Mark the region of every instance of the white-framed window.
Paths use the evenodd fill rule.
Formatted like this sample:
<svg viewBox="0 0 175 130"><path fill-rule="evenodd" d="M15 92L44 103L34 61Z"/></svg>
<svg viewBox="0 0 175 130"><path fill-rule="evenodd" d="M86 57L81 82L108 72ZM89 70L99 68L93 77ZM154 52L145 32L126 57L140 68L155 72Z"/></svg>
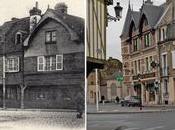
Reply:
<svg viewBox="0 0 175 130"><path fill-rule="evenodd" d="M145 48L150 47L152 43L152 40L151 33L148 33L144 35L144 44Z"/></svg>
<svg viewBox="0 0 175 130"><path fill-rule="evenodd" d="M37 66L38 64L38 71L52 71L59 70L63 70L63 55L57 55L55 56L39 56L37 62L38 60Z"/></svg>
<svg viewBox="0 0 175 130"><path fill-rule="evenodd" d="M45 61L44 56L39 56L37 61L38 65L38 71L44 71L44 64L45 63L44 59Z"/></svg>
<svg viewBox="0 0 175 130"><path fill-rule="evenodd" d="M168 64L167 57L167 53L166 52L161 54L162 64L162 72L163 76L167 76L168 74Z"/></svg>
<svg viewBox="0 0 175 130"><path fill-rule="evenodd" d="M173 51L172 52L172 68L175 69L175 50Z"/></svg>
<svg viewBox="0 0 175 130"><path fill-rule="evenodd" d="M5 71L8 72L18 72L19 70L19 57L7 57L5 60Z"/></svg>
<svg viewBox="0 0 175 130"><path fill-rule="evenodd" d="M56 70L62 70L63 68L63 55L56 55Z"/></svg>
<svg viewBox="0 0 175 130"><path fill-rule="evenodd" d="M22 43L22 33L21 32L17 32L15 38L15 44L19 44Z"/></svg>

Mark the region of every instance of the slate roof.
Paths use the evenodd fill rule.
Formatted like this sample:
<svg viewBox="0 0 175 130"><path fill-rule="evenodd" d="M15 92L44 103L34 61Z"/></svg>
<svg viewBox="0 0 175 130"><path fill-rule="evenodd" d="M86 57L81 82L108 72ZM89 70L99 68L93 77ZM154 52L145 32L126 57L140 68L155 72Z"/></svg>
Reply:
<svg viewBox="0 0 175 130"><path fill-rule="evenodd" d="M122 32L121 37L128 37L129 35L129 28L132 21L134 21L136 28L137 29L139 28L139 24L143 15L143 13L146 17L148 21L149 26L152 28L154 28L157 23L162 15L163 15L163 13L165 9L165 8L164 4L160 5L161 6L157 6L150 4L143 4L140 10L141 11L135 11L131 10L130 6L128 9L128 10Z"/></svg>
<svg viewBox="0 0 175 130"><path fill-rule="evenodd" d="M128 37L129 33L129 30L131 22L133 21L137 29L138 23L139 25L140 12L136 11L132 11L130 7L129 6L125 21L122 32L121 36L124 37Z"/></svg>
<svg viewBox="0 0 175 130"><path fill-rule="evenodd" d="M29 36L24 43L24 46L28 46L28 45L30 41L30 40L35 33L39 30L40 26L42 26L42 23L48 19L55 19L56 21L60 21L70 28L72 33L71 32L71 37L77 37L72 39L77 39L83 43L84 43L84 19L82 19L82 18L71 15L65 13L61 13L53 9L47 9L47 10L43 15L40 21L39 22L33 30L33 31ZM77 36L74 35L76 34Z"/></svg>
<svg viewBox="0 0 175 130"><path fill-rule="evenodd" d="M14 52L21 51L22 47L22 44L15 45L15 34L19 31L21 31L23 35L23 40L22 38L23 42L27 37L29 33L29 17L24 17L26 18L17 19L10 21L6 22L1 26L0 27L0 34L1 36L5 36L5 47L6 45L5 50L6 48L5 52L8 53ZM4 50L3 46L0 46L0 52L1 54Z"/></svg>
<svg viewBox="0 0 175 130"><path fill-rule="evenodd" d="M154 27L160 18L163 14L164 10L164 7L160 6L149 5L145 4L142 9L141 14L142 17L142 14L145 14L147 18L148 22L148 23L151 27L152 29Z"/></svg>
<svg viewBox="0 0 175 130"><path fill-rule="evenodd" d="M64 22L74 31L80 36L82 35L83 32L84 34L84 19L76 16L71 15L64 13L59 13L58 11L51 9L47 10L50 11L54 13L56 17L60 18L63 22Z"/></svg>

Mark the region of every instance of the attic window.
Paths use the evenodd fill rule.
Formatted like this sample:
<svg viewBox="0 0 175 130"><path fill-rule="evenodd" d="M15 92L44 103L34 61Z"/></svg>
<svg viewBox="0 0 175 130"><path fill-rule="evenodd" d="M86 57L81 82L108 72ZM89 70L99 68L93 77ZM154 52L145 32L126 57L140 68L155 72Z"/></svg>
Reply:
<svg viewBox="0 0 175 130"><path fill-rule="evenodd" d="M56 31L55 30L53 31L47 31L45 34L45 39L46 43L55 43L56 41Z"/></svg>
<svg viewBox="0 0 175 130"><path fill-rule="evenodd" d="M17 31L15 39L15 44L19 44L22 43L22 35L19 31L18 33Z"/></svg>

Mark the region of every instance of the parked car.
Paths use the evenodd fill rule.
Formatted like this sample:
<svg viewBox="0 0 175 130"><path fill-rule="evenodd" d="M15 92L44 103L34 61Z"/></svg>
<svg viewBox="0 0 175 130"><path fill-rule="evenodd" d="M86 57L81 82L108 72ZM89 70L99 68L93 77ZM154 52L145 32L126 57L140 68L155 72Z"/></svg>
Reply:
<svg viewBox="0 0 175 130"><path fill-rule="evenodd" d="M141 104L141 98L138 96L129 96L125 97L125 98L121 100L121 106L123 107L124 106L128 106L128 107L132 106L133 107L142 105Z"/></svg>

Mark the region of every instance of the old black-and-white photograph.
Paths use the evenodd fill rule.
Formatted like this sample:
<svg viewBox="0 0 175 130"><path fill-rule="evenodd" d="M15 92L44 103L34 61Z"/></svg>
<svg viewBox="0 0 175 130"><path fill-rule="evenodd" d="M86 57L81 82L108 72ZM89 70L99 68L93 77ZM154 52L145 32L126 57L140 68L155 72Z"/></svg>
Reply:
<svg viewBox="0 0 175 130"><path fill-rule="evenodd" d="M85 129L85 116L84 112L85 106L85 70L84 29L84 23L85 11L84 0L23 0L1 0L0 7L0 130L56 130L81 130Z"/></svg>

